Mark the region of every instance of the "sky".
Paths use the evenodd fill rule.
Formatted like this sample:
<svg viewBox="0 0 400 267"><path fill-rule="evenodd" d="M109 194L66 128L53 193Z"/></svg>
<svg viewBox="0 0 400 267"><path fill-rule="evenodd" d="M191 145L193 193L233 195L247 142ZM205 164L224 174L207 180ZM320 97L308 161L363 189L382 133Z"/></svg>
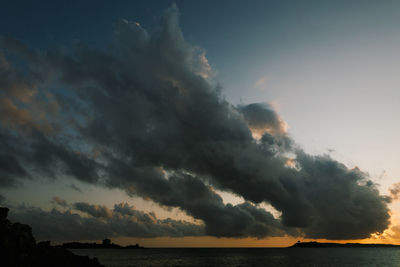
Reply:
<svg viewBox="0 0 400 267"><path fill-rule="evenodd" d="M4 1L0 14L0 198L1 205L10 207L10 219L32 225L35 238L57 243L69 241L98 241L108 237L120 244L138 243L151 247L287 246L298 240L331 240L338 242L400 243L400 192L398 154L400 148L398 115L400 111L400 52L399 1L120 1L116 3L109 1L42 1L40 5L33 1Z"/></svg>

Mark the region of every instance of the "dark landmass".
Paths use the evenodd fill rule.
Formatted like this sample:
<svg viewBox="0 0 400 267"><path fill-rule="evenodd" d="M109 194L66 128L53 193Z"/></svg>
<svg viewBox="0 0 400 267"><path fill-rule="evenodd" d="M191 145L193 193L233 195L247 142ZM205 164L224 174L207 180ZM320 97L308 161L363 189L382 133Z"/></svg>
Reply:
<svg viewBox="0 0 400 267"><path fill-rule="evenodd" d="M370 244L350 243L329 243L309 242L298 242L293 245L287 248L334 248L338 247L343 248L366 247L389 248L396 247L400 247L400 245L388 244Z"/></svg>
<svg viewBox="0 0 400 267"><path fill-rule="evenodd" d="M139 245L139 244L134 245L122 246L112 243L109 239L104 239L102 243L103 244L93 243L85 243L75 242L65 243L59 246L60 247L67 249L97 249L101 248L114 249L144 249L144 247L140 246Z"/></svg>
<svg viewBox="0 0 400 267"><path fill-rule="evenodd" d="M37 245L32 233L32 229L29 225L18 223L12 223L6 218L10 209L6 208L0 207L0 255L2 255L0 259L0 265L10 267L48 267L52 266L67 267L73 266L80 267L106 267L100 264L96 258L91 259L86 256L81 256L75 255L66 249L59 246L51 246L50 241L40 242Z"/></svg>

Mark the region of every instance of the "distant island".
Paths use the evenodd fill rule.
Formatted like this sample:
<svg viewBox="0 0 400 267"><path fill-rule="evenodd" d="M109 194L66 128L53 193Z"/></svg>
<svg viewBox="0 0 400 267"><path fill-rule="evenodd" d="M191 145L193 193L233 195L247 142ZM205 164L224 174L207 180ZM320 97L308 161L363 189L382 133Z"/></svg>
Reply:
<svg viewBox="0 0 400 267"><path fill-rule="evenodd" d="M302 242L298 241L298 242L287 248L355 248L353 247L362 248L371 248L369 247L385 248L400 247L400 245L388 244L371 244L351 243L322 243L313 241L309 242Z"/></svg>
<svg viewBox="0 0 400 267"><path fill-rule="evenodd" d="M124 246L122 246L112 243L110 239L104 239L101 244L95 243L86 243L76 242L64 243L58 246L67 249L105 249L103 248L112 249L143 249L145 248L139 245L139 244Z"/></svg>

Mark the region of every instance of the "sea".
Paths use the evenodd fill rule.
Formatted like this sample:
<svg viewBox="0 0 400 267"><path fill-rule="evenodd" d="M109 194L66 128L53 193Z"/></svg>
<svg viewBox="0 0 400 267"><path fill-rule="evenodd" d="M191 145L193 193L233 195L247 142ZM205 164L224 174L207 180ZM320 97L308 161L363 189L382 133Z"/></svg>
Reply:
<svg viewBox="0 0 400 267"><path fill-rule="evenodd" d="M104 265L108 267L124 267L137 266L141 267L160 266L203 266L201 267L222 266L226 267L265 266L293 267L300 266L380 266L384 267L391 266L400 266L400 248L149 248L145 249L70 249L74 254L95 257Z"/></svg>

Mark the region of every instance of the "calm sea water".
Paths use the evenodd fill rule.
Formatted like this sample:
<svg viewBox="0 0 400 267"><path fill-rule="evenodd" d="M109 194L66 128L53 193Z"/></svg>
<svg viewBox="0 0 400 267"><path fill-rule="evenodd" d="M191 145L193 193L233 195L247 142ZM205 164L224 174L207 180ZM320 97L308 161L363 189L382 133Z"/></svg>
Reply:
<svg viewBox="0 0 400 267"><path fill-rule="evenodd" d="M291 249L279 248L189 248L179 249L175 248L167 249L168 248L160 249L151 248L140 250L87 249L70 250L77 255L87 255L91 257L97 257L101 263L109 267L147 266L224 266L228 267L239 266L278 266L282 267L289 266L372 266L400 266L400 248L295 248Z"/></svg>

